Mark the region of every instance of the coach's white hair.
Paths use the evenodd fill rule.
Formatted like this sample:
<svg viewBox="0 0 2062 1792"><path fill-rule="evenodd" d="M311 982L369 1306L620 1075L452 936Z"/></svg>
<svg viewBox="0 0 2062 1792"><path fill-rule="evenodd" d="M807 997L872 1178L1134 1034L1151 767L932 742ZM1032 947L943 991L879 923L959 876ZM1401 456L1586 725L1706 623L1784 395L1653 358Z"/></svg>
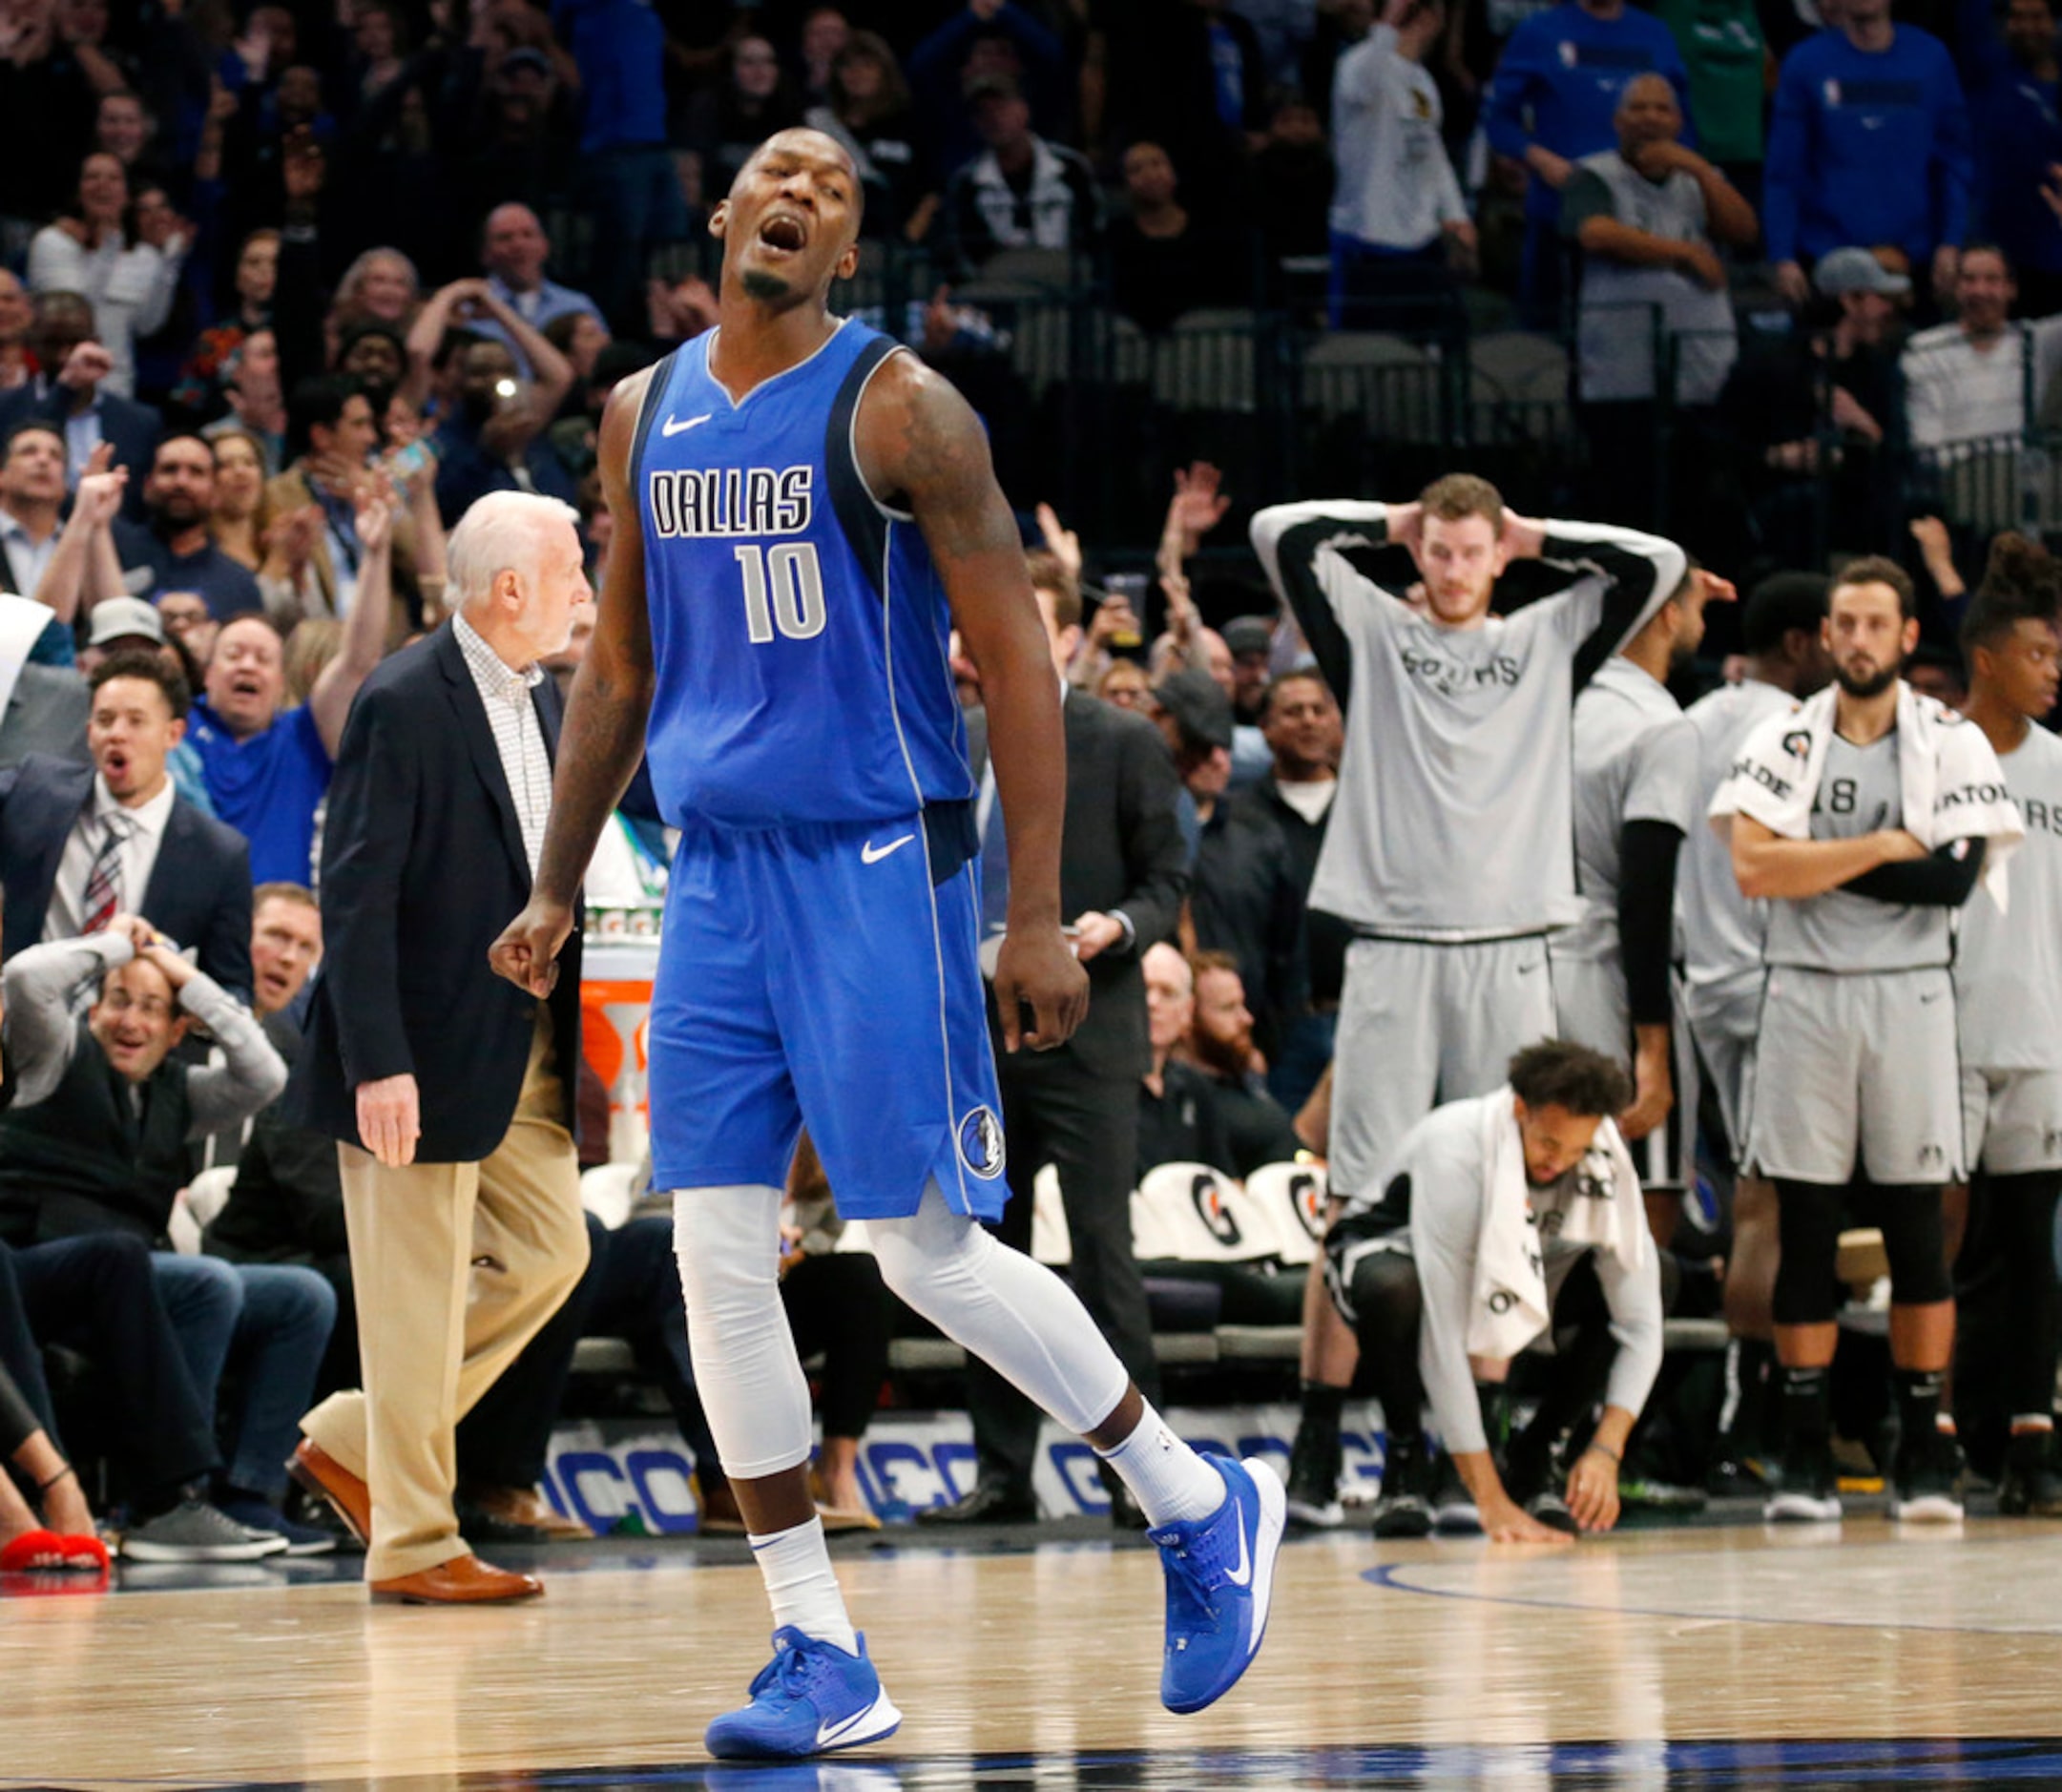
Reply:
<svg viewBox="0 0 2062 1792"><path fill-rule="evenodd" d="M470 505L448 538L446 570L452 598L463 607L485 600L501 572L514 572L527 590L533 589L538 576L541 547L547 524L560 519L577 526L578 511L557 498L513 490L492 491Z"/></svg>

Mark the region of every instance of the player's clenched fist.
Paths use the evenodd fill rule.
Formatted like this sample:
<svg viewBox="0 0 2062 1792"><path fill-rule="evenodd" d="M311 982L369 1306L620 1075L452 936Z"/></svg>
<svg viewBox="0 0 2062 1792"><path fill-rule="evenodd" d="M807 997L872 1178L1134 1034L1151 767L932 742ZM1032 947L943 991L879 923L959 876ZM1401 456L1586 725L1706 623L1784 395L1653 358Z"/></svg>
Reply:
<svg viewBox="0 0 2062 1792"><path fill-rule="evenodd" d="M1006 1052L1014 1052L1022 1043L1046 1052L1067 1042L1088 1012L1089 980L1058 927L1007 933L999 952L993 985ZM1031 1010L1032 1031L1024 1032L1020 1017L1020 1003Z"/></svg>
<svg viewBox="0 0 2062 1792"><path fill-rule="evenodd" d="M570 905L534 900L507 928L489 949L489 962L495 972L539 999L550 995L558 975L557 956L572 932L573 915Z"/></svg>

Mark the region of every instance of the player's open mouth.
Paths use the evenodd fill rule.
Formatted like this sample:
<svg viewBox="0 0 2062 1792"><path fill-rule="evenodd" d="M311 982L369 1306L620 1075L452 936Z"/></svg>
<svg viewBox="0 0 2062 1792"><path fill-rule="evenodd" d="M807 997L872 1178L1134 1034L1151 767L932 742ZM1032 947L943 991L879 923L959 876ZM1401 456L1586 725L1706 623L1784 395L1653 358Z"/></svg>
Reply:
<svg viewBox="0 0 2062 1792"><path fill-rule="evenodd" d="M781 253L797 253L806 246L807 230L803 220L791 214L778 214L763 219L758 235L761 245Z"/></svg>
<svg viewBox="0 0 2062 1792"><path fill-rule="evenodd" d="M123 777L128 769L126 755L119 753L109 753L105 758L103 765L103 775L109 779L111 782Z"/></svg>
<svg viewBox="0 0 2062 1792"><path fill-rule="evenodd" d="M240 674L232 676L228 689L233 696L257 698L262 694L262 680L255 675Z"/></svg>

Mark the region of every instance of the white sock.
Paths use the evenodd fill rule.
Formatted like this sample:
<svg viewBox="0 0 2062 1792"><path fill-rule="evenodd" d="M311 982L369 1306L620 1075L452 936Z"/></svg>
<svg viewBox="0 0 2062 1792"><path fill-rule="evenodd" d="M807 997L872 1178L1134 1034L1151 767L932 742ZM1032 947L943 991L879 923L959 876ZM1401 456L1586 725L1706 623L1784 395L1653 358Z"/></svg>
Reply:
<svg viewBox="0 0 2062 1792"><path fill-rule="evenodd" d="M1148 1402L1134 1431L1121 1445L1096 1452L1118 1472L1138 1501L1149 1522L1155 1527L1204 1520L1219 1510L1227 1491L1220 1473L1173 1432Z"/></svg>
<svg viewBox="0 0 2062 1792"><path fill-rule="evenodd" d="M748 1537L771 1602L775 1630L790 1625L808 1636L832 1643L849 1654L857 1654L858 1644L828 1554L822 1520L814 1516L805 1523L779 1532Z"/></svg>

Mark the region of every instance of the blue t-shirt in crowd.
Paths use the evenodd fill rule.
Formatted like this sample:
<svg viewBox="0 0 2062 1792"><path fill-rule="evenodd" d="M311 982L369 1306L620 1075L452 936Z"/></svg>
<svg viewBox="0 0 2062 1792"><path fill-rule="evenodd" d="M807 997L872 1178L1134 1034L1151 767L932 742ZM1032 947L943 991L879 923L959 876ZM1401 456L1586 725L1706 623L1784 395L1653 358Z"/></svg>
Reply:
<svg viewBox="0 0 2062 1792"><path fill-rule="evenodd" d="M1614 19L1598 18L1572 0L1523 21L1510 38L1497 68L1487 106L1485 127L1490 147L1520 161L1531 142L1572 161L1617 147L1614 115L1627 83L1639 74L1657 72L1671 81L1685 117L1684 141L1691 141L1687 71L1674 36L1662 22L1630 8ZM1527 185L1527 218L1558 220L1561 195L1536 177Z"/></svg>
<svg viewBox="0 0 2062 1792"><path fill-rule="evenodd" d="M209 542L197 552L176 556L156 531L117 518L112 528L120 565L129 572L148 568L153 581L140 594L154 603L168 592L192 592L201 596L218 622L240 612L263 608L255 574Z"/></svg>
<svg viewBox="0 0 2062 1792"><path fill-rule="evenodd" d="M313 882L312 863L316 814L329 785L333 763L310 710L305 705L282 712L269 729L239 742L202 698L193 703L186 739L198 752L217 816L249 840L252 882L287 881L305 885Z"/></svg>
<svg viewBox="0 0 2062 1792"><path fill-rule="evenodd" d="M552 0L553 22L578 66L583 91L580 152L585 156L617 147L661 145L666 141L665 30L648 0Z"/></svg>
<svg viewBox="0 0 2062 1792"><path fill-rule="evenodd" d="M1857 51L1843 31L1825 29L1799 45L1783 59L1767 142L1762 219L1768 259L1778 262L1822 256L1838 247L1891 245L1902 249L1921 275L1940 243L1964 241L1968 220L1972 169L1969 121L1959 79L1946 47L1923 30L1900 23L1889 47L1879 53Z"/></svg>

